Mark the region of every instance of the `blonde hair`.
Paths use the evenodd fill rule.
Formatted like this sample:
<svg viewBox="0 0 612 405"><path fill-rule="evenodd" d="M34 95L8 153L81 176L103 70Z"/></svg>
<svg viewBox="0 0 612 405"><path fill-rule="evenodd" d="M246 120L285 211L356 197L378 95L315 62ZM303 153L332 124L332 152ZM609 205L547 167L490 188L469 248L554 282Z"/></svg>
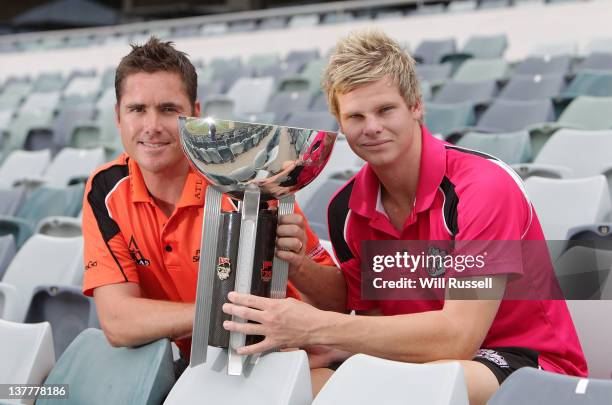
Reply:
<svg viewBox="0 0 612 405"><path fill-rule="evenodd" d="M349 92L360 86L374 82L384 78L389 77L396 86L406 102L408 107L414 107L421 99L421 91L415 69L415 60L403 50L398 43L379 30L366 29L353 32L339 41L330 57L330 60L323 74L322 83L332 114L339 119L339 112L337 100L337 95Z"/></svg>

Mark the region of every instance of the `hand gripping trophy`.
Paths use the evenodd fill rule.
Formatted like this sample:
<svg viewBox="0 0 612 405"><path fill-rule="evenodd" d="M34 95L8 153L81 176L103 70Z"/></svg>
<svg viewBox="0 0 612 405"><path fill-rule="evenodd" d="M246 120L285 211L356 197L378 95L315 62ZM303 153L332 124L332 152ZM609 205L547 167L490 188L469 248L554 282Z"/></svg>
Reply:
<svg viewBox="0 0 612 405"><path fill-rule="evenodd" d="M275 298L284 298L288 279L288 263L274 256L277 216L294 213L294 193L308 184L322 171L330 156L337 134L333 132L205 118L193 118L179 117L180 142L189 161L210 183L205 198L196 304L190 366L194 367L206 362L209 346L227 349L227 374L242 375L247 360L234 349L253 342L243 334L226 331L221 325L230 317L223 313L221 307L227 300L227 293L232 290ZM221 212L222 192L238 201L238 212ZM267 202L278 201L269 205L278 207L269 210ZM241 318L233 317L233 321L244 322Z"/></svg>

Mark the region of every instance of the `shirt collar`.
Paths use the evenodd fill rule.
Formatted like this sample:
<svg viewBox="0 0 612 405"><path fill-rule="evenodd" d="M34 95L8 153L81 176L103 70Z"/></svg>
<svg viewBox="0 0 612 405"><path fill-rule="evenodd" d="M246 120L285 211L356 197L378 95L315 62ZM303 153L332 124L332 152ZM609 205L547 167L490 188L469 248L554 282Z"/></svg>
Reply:
<svg viewBox="0 0 612 405"><path fill-rule="evenodd" d="M184 185L180 200L177 202L176 207L196 206L200 206L204 204L204 196L208 182L190 166L189 172ZM139 167L134 159L128 158L128 167L129 171L132 197L132 202L144 202L153 203L153 200L147 188L143 177Z"/></svg>
<svg viewBox="0 0 612 405"><path fill-rule="evenodd" d="M446 150L443 142L433 137L425 126L421 126L422 145L419 176L415 204L417 213L427 210L431 205L446 171ZM353 189L349 202L349 206L352 211L366 217L373 218L379 213L385 215L381 200L380 181L367 163L362 170L356 175Z"/></svg>

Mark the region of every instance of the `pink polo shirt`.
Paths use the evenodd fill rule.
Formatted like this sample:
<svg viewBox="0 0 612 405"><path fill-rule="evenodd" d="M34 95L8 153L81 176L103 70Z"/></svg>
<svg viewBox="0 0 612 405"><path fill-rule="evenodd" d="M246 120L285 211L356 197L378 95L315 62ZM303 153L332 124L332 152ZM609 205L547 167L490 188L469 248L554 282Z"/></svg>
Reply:
<svg viewBox="0 0 612 405"><path fill-rule="evenodd" d="M422 150L419 178L414 209L400 232L391 224L380 201L380 184L374 172L367 164L337 192L330 202L328 212L330 238L347 283L347 307L358 311L379 308L384 315L408 314L442 309L445 300L388 300L370 301L362 299L361 282L361 240L423 240L490 241L531 241L544 240L544 236L534 209L528 199L520 178L502 162L485 154L452 146L431 136L426 128L422 126ZM586 376L588 372L586 362L569 312L564 300L502 300L496 316L482 344L482 348L517 346L539 351L539 364L543 369L569 375Z"/></svg>

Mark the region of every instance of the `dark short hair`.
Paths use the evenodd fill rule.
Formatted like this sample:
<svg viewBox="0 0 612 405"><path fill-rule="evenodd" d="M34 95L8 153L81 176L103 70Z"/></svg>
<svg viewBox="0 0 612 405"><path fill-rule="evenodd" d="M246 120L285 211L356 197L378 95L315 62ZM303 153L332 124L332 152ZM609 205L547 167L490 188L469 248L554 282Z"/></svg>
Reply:
<svg viewBox="0 0 612 405"><path fill-rule="evenodd" d="M131 74L141 72L154 73L159 71L174 72L180 76L192 107L195 106L197 94L197 74L195 68L188 58L186 53L176 50L172 41L164 42L153 36L143 45L131 45L132 49L130 53L122 58L116 70L115 77L115 89L117 102L119 103L122 93L124 80Z"/></svg>

